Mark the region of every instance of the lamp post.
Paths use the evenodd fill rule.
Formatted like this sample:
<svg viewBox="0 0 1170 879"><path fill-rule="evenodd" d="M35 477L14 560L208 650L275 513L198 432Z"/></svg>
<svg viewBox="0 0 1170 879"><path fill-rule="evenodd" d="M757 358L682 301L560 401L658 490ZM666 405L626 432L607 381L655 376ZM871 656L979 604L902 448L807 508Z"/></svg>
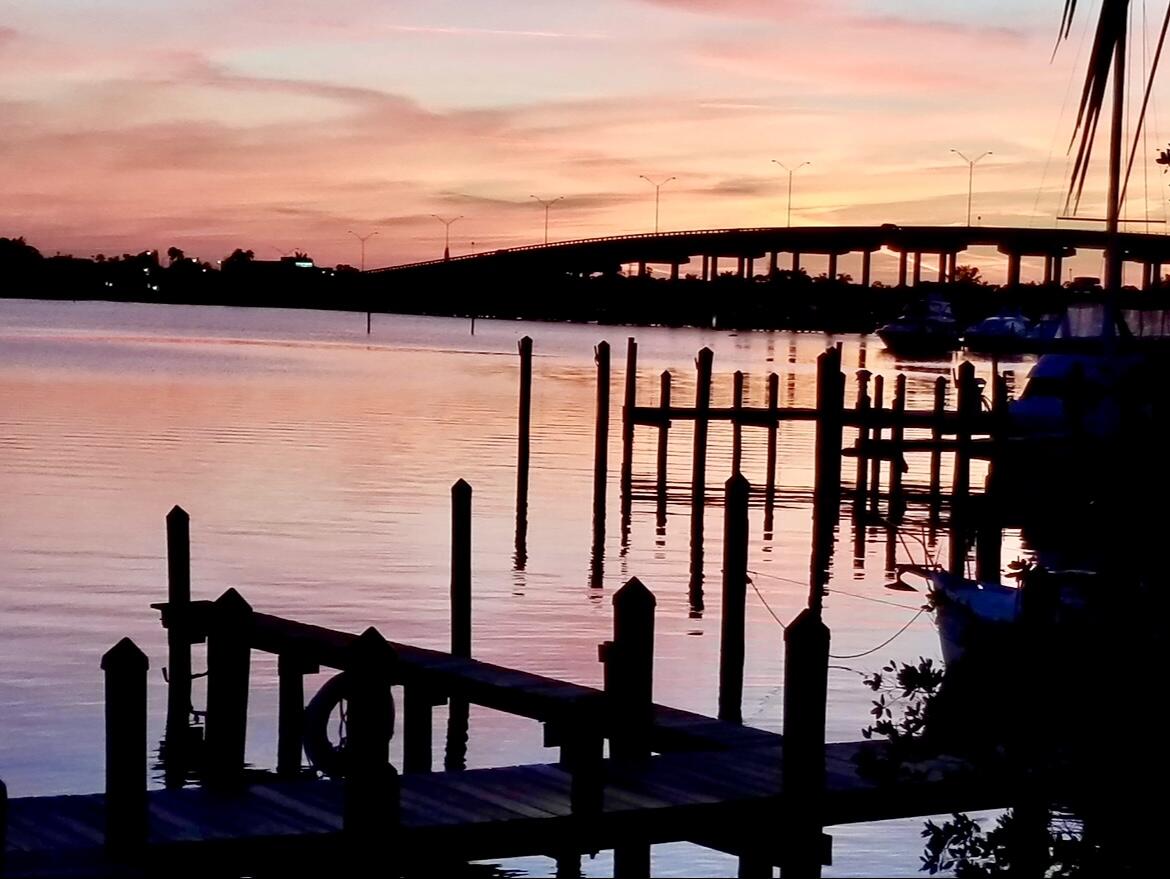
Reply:
<svg viewBox="0 0 1170 879"><path fill-rule="evenodd" d="M449 249L449 238L450 226L455 222L463 218L462 215L454 218L448 219L432 214L433 217L445 225L445 233L444 260L450 260Z"/></svg>
<svg viewBox="0 0 1170 879"><path fill-rule="evenodd" d="M670 182L677 179L675 176L668 177L660 182L655 182L645 175L639 175L641 179L645 180L655 188L655 218L654 231L656 235L659 230L659 213L660 191L661 187Z"/></svg>
<svg viewBox="0 0 1170 879"><path fill-rule="evenodd" d="M791 169L777 160L773 159L772 163L776 164L780 167L787 173L788 177L787 210L787 218L786 225L791 228L791 213L792 203L793 181L794 173L803 167L811 164L811 161L805 161Z"/></svg>
<svg viewBox="0 0 1170 879"><path fill-rule="evenodd" d="M951 152L957 155L969 165L969 181L967 211L967 227L971 226L972 199L973 193L973 179L974 167L979 161L992 153L991 151L987 151L972 160L958 150L952 148Z"/></svg>
<svg viewBox="0 0 1170 879"><path fill-rule="evenodd" d="M371 232L364 236L361 236L349 229L347 233L359 240L361 247L360 266L360 270L364 272L365 268L365 250L366 242L371 238L378 235L378 231Z"/></svg>
<svg viewBox="0 0 1170 879"><path fill-rule="evenodd" d="M559 201L564 199L564 195L551 200L542 199L534 195L530 195L531 198L537 201L544 207L544 212L545 216L544 223L544 244L548 244L549 211L552 205Z"/></svg>

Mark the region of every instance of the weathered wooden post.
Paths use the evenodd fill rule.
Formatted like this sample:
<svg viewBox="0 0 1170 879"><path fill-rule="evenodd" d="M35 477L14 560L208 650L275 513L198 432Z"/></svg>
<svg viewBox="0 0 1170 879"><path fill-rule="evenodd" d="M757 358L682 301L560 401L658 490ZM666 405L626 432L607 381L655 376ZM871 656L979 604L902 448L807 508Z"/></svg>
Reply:
<svg viewBox="0 0 1170 879"><path fill-rule="evenodd" d="M409 773L428 773L432 771L433 712L434 700L426 689L418 684L408 683L404 686L403 753L403 771Z"/></svg>
<svg viewBox="0 0 1170 879"><path fill-rule="evenodd" d="M943 424L946 412L946 402L948 382L946 376L939 376L935 379L933 406L934 422L931 429L931 434L933 442L930 461L930 484L929 488L932 510L936 515L941 499L941 460L942 456L941 443L943 435Z"/></svg>
<svg viewBox="0 0 1170 879"><path fill-rule="evenodd" d="M742 703L745 645L745 613L749 535L749 508L750 485L742 475L737 473L725 482L725 491L720 659L719 720L742 724Z"/></svg>
<svg viewBox="0 0 1170 879"><path fill-rule="evenodd" d="M741 472L742 458L742 415L744 391L744 373L738 370L733 375L733 397L732 406L734 411L732 419L733 437L732 460L732 473L737 474Z"/></svg>
<svg viewBox="0 0 1170 879"><path fill-rule="evenodd" d="M954 576L963 575L966 558L967 510L970 487L970 447L973 418L979 413L980 401L979 389L975 379L974 366L970 361L963 361L958 370L957 388L958 392L957 414L958 419L952 488L948 571Z"/></svg>
<svg viewBox="0 0 1170 879"><path fill-rule="evenodd" d="M397 655L376 628L370 627L354 641L346 658L347 738L345 751L346 769L344 788L343 829L356 848L355 857L372 855L376 849L380 859L395 849L392 840L399 823L399 781L397 772L389 761L389 746L394 726L394 710L391 687Z"/></svg>
<svg viewBox="0 0 1170 879"><path fill-rule="evenodd" d="M696 398L693 441L691 517L690 542L691 564L689 589L692 612L701 613L704 605L703 590L703 580L705 489L706 462L713 355L711 349L705 347L698 352L696 360Z"/></svg>
<svg viewBox="0 0 1170 879"><path fill-rule="evenodd" d="M522 568L526 561L526 548L530 455L531 391L532 379L532 361L533 345L531 337L525 336L519 341L520 369L518 445L517 472L516 527L516 557L518 566Z"/></svg>
<svg viewBox="0 0 1170 879"><path fill-rule="evenodd" d="M665 508L667 493L667 481L670 420L671 392L671 375L669 371L663 371L660 378L660 401L661 419L659 425L657 453L657 494L659 513L659 525L664 524Z"/></svg>
<svg viewBox="0 0 1170 879"><path fill-rule="evenodd" d="M278 730L277 775L287 778L294 778L300 775L302 767L302 755L304 732L304 675L318 673L319 665L307 661L297 653L281 653L278 658L279 691L278 696Z"/></svg>
<svg viewBox="0 0 1170 879"><path fill-rule="evenodd" d="M190 723L192 678L191 641L189 615L191 596L189 516L181 507L175 505L166 517L168 577L167 631L168 652L167 673L167 712L165 732L165 771L167 787L183 786L191 762L190 745L191 734Z"/></svg>
<svg viewBox="0 0 1170 879"><path fill-rule="evenodd" d="M655 596L636 578L632 578L614 594L614 640L601 645L600 655L605 665L605 683L610 731L610 756L616 760L641 760L650 757L650 736L653 719L653 673ZM649 876L649 843L637 842L614 847L614 874L617 879Z"/></svg>
<svg viewBox="0 0 1170 879"><path fill-rule="evenodd" d="M777 448L779 417L779 376L770 371L767 382L767 404L768 410L766 474L765 483L765 502L764 531L770 533L773 528L774 507L777 476Z"/></svg>
<svg viewBox="0 0 1170 879"><path fill-rule="evenodd" d="M891 431L891 454L889 468L889 502L888 507L890 520L896 523L901 520L905 506L902 494L903 473L905 466L903 442L904 436L906 401L906 389L907 379L905 374L899 374L896 379L894 396L891 409L893 420Z"/></svg>
<svg viewBox="0 0 1170 879"><path fill-rule="evenodd" d="M560 744L560 765L570 776L570 806L573 819L579 825L578 838L589 839L593 835L589 828L600 811L603 798L604 719L607 697L603 694L592 694L578 700L571 706L562 722L551 727L546 724L546 745ZM576 850L560 851L556 856L558 877L574 877L580 875L580 855Z"/></svg>
<svg viewBox="0 0 1170 879"><path fill-rule="evenodd" d="M452 526L450 607L451 617L451 654L469 659L472 654L472 592L471 551L472 487L461 478L452 487ZM452 697L450 701L445 744L444 768L450 772L465 769L469 724L469 705L466 700ZM412 760L403 766L405 771L417 771L425 759L430 766L429 744L421 753L423 734L410 718L412 714L425 712L421 705L427 698L422 694L407 692L405 698L406 727L404 744L412 745ZM418 716L420 727L424 723L423 716ZM429 711L425 724L430 725Z"/></svg>
<svg viewBox="0 0 1170 879"><path fill-rule="evenodd" d="M609 346L606 341L600 341L595 349L595 359L597 371L593 512L593 541L595 553L604 543L606 508L609 407L610 375L610 355Z"/></svg>
<svg viewBox="0 0 1170 879"><path fill-rule="evenodd" d="M624 400L622 413L623 435L623 451L621 477L621 487L623 498L629 498L632 485L632 462L635 425L637 364L637 343L635 337L628 337L624 383Z"/></svg>
<svg viewBox="0 0 1170 879"><path fill-rule="evenodd" d="M853 509L855 519L863 513L867 502L868 474L868 463L865 452L869 436L869 425L865 422L870 410L870 402L868 390L871 373L865 369L859 369L856 375L858 384L856 406L856 412L858 416L858 423L855 447L857 456L856 461L855 490Z"/></svg>
<svg viewBox="0 0 1170 879"><path fill-rule="evenodd" d="M130 638L124 638L102 656L101 667L105 674L105 740L106 760L105 837L106 850L114 859L122 860L132 857L146 847L148 824L146 775L147 747L147 710L146 679L150 661Z"/></svg>
<svg viewBox="0 0 1170 879"><path fill-rule="evenodd" d="M244 769L250 665L250 639L252 623L252 609L235 589L227 589L214 604L208 638L207 660L208 670L206 732L206 780L210 787L230 787L240 783Z"/></svg>
<svg viewBox="0 0 1170 879"><path fill-rule="evenodd" d="M875 448L879 446L882 435L880 420L883 410L884 378L881 374L874 376L874 390L871 411L875 418L871 433ZM875 453L870 460L870 508L874 513L878 512L880 500L880 490L881 456Z"/></svg>

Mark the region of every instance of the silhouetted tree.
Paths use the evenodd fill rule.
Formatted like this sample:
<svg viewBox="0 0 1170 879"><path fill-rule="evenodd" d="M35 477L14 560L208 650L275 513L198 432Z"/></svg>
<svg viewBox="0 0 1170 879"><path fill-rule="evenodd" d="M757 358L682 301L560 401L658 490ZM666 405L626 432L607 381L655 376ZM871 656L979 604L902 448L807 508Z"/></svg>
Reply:
<svg viewBox="0 0 1170 879"><path fill-rule="evenodd" d="M958 265L955 270L954 281L956 283L980 286L986 286L988 282L982 277L980 269L976 266L968 265Z"/></svg>
<svg viewBox="0 0 1170 879"><path fill-rule="evenodd" d="M254 251L237 248L227 257L222 261L221 266L223 270L228 272L240 269L252 263L255 257Z"/></svg>
<svg viewBox="0 0 1170 879"><path fill-rule="evenodd" d="M169 262L172 266L184 260L185 256L184 251L176 246L171 246L167 251Z"/></svg>

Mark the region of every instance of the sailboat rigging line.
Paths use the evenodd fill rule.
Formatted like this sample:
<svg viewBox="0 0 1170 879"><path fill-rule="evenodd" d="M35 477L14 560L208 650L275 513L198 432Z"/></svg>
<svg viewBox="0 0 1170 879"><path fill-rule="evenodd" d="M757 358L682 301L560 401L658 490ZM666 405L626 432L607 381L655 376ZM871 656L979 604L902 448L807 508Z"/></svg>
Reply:
<svg viewBox="0 0 1170 879"><path fill-rule="evenodd" d="M1142 76L1144 81L1148 76L1148 65L1149 45L1147 7L1146 0L1142 0ZM1148 160L1143 162L1142 168L1143 172L1143 202L1147 225L1149 222L1149 185L1148 176L1149 164ZM1139 129L1142 142L1143 154L1149 157L1148 129L1145 125Z"/></svg>
<svg viewBox="0 0 1170 879"><path fill-rule="evenodd" d="M1147 80L1141 108L1138 119L1138 131L1142 128L1151 94L1154 80L1170 23L1170 4L1168 4L1157 45ZM1122 201L1124 199L1129 177L1136 156L1137 146L1136 137L1130 155L1122 190Z"/></svg>

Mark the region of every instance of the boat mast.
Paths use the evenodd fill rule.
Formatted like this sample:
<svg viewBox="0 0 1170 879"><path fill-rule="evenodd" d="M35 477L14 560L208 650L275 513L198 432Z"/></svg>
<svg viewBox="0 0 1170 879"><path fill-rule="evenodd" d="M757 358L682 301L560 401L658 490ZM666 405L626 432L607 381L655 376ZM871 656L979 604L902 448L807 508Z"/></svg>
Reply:
<svg viewBox="0 0 1170 879"><path fill-rule="evenodd" d="M1113 61L1113 88L1109 164L1108 198L1106 219L1105 290L1111 304L1109 309L1111 313L1116 304L1114 300L1120 293L1122 282L1122 255L1118 232L1120 204L1125 88L1127 29L1123 24L1116 44Z"/></svg>

